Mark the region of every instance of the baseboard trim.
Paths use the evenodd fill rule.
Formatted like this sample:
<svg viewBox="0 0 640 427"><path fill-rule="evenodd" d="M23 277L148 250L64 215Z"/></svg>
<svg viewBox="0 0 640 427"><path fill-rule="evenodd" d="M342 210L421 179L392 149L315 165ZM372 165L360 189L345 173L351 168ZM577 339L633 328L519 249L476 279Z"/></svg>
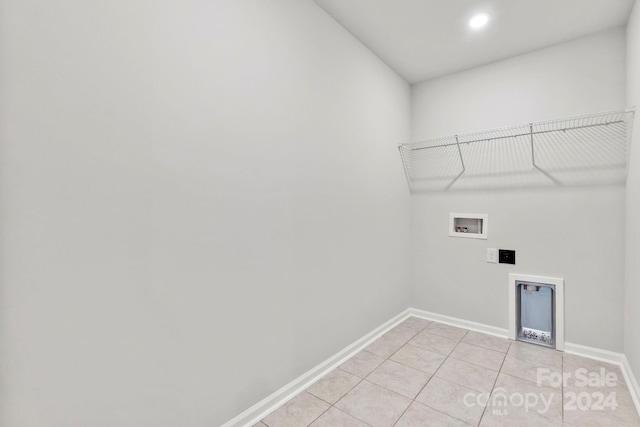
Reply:
<svg viewBox="0 0 640 427"><path fill-rule="evenodd" d="M640 387L631 367L625 354L577 344L569 343L565 343L565 352L571 354L591 359L613 364L618 365L620 368L637 411L640 417Z"/></svg>
<svg viewBox="0 0 640 427"><path fill-rule="evenodd" d="M622 371L624 376L633 400L640 417L640 386L627 358L626 355L623 355L623 365Z"/></svg>
<svg viewBox="0 0 640 427"><path fill-rule="evenodd" d="M496 327L475 322L453 317L427 311L411 308L409 310L410 315L441 323L447 324L453 326L463 328L482 333L506 339L508 338L508 329Z"/></svg>
<svg viewBox="0 0 640 427"><path fill-rule="evenodd" d="M587 346L565 342L564 347L564 352L575 355L616 365L620 367L622 373L638 413L640 416L640 386L632 370L627 358L624 354ZM409 308L409 315L419 317L426 319L491 335L502 338L508 338L509 333L508 329L500 328L471 321L412 308Z"/></svg>
<svg viewBox="0 0 640 427"><path fill-rule="evenodd" d="M326 374L340 365L391 329L406 319L411 316L410 309L407 309L343 349L323 362L316 366L245 411L224 424L220 427L243 427L252 426L311 385Z"/></svg>
<svg viewBox="0 0 640 427"><path fill-rule="evenodd" d="M578 344L570 343L565 343L565 347L564 351L567 353L595 360L618 365L622 365L624 357L624 354Z"/></svg>
<svg viewBox="0 0 640 427"><path fill-rule="evenodd" d="M413 308L409 308L373 330L353 343L283 387L226 423L220 427L245 427L252 426L325 375L353 356L379 337L409 317L413 316L503 338L508 338L509 330L462 319ZM637 411L640 416L640 386L625 355L624 354L587 346L565 342L564 352L583 357L617 365L620 367Z"/></svg>

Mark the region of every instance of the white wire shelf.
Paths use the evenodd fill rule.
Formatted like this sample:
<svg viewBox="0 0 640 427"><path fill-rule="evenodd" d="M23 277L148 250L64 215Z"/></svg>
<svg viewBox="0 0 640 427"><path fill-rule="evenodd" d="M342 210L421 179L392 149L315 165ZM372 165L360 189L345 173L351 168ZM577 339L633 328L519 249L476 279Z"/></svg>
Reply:
<svg viewBox="0 0 640 427"><path fill-rule="evenodd" d="M400 144L399 149L409 186L412 191L437 191L559 186L624 184L626 180L628 156L635 109L621 110L470 133Z"/></svg>

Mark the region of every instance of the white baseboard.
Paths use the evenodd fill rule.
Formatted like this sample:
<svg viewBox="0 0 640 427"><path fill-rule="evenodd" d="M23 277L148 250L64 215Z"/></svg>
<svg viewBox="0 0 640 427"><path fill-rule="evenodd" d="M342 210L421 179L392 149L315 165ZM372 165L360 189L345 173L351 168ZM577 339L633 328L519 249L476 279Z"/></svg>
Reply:
<svg viewBox="0 0 640 427"><path fill-rule="evenodd" d="M475 322L435 313L417 309L411 308L407 311L413 316L466 329L502 338L508 338L508 329L496 327Z"/></svg>
<svg viewBox="0 0 640 427"><path fill-rule="evenodd" d="M595 360L618 365L622 365L624 354L601 349L577 344L571 343L565 343L565 347L564 351L567 353Z"/></svg>
<svg viewBox="0 0 640 427"><path fill-rule="evenodd" d="M627 355L623 355L624 359L623 360L622 371L624 376L633 400L639 415L640 415L640 386L637 380L626 356Z"/></svg>
<svg viewBox="0 0 640 427"><path fill-rule="evenodd" d="M500 328L475 322L412 308L409 308L383 324L334 355L283 387L226 423L220 427L243 427L252 426L335 368L353 356L382 335L409 317L413 316L503 338L508 338L508 329ZM637 411L640 415L640 387L627 359L624 354L582 345L565 342L564 352L583 357L618 365L622 372Z"/></svg>
<svg viewBox="0 0 640 427"><path fill-rule="evenodd" d="M624 354L587 346L565 342L564 347L564 352L583 357L617 365L620 367L632 398L639 415L640 415L640 387L627 359ZM508 338L509 330L479 323L457 318L421 310L411 308L408 310L410 315L426 319L491 335L503 338Z"/></svg>
<svg viewBox="0 0 640 427"><path fill-rule="evenodd" d="M319 379L340 365L370 344L375 340L410 316L410 309L407 309L383 324L326 360L313 368L234 418L222 425L221 427L243 427L252 426L257 423L266 416L307 388Z"/></svg>
<svg viewBox="0 0 640 427"><path fill-rule="evenodd" d="M570 343L565 343L565 352L571 354L612 364L619 366L623 375L629 391L639 415L640 415L640 388L637 380L626 357L623 353L619 353L592 347Z"/></svg>

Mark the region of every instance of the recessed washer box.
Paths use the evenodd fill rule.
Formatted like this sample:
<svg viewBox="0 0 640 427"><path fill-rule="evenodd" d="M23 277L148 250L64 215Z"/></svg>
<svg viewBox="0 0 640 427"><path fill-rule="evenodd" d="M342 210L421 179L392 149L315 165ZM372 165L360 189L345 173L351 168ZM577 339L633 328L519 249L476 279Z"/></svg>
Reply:
<svg viewBox="0 0 640 427"><path fill-rule="evenodd" d="M487 239L488 229L488 214L462 213L450 213L449 224L449 236L454 237L472 238L481 239Z"/></svg>
<svg viewBox="0 0 640 427"><path fill-rule="evenodd" d="M525 275L509 273L509 304L508 308L509 326L509 339L514 340L519 340L554 348L560 351L564 351L564 278L557 278Z"/></svg>

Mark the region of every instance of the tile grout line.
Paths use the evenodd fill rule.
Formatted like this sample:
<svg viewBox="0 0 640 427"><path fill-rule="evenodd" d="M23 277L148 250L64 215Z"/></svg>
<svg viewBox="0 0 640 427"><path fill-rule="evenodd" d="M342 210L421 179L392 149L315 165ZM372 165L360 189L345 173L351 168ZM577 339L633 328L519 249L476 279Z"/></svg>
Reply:
<svg viewBox="0 0 640 427"><path fill-rule="evenodd" d="M345 396L366 379L360 377L343 370L338 367L335 369L339 369L342 371L350 374L360 379L360 380L339 398L333 403L326 402L325 400L320 397L313 394L305 390L308 393L318 398L331 406L305 427L308 427L316 421L323 415L327 412L332 408L336 408L335 409L345 413L357 420L362 422L370 426L371 425L349 413L334 405L337 403Z"/></svg>
<svg viewBox="0 0 640 427"><path fill-rule="evenodd" d="M415 369L421 372L425 372L420 370L403 364L390 359L403 348L412 340L418 335L422 332L430 325L434 322L429 321L429 323L422 328L416 331L416 333L412 336L406 342L384 360L386 361L391 361L400 364L405 367ZM411 399L409 404L392 425L392 427L396 425L408 410L415 401L415 397ZM422 390L426 386L426 382L424 386L423 386L416 396L419 395ZM382 387L386 390L388 390L398 394L396 391L390 390L385 387ZM428 383L430 379L427 382Z"/></svg>
<svg viewBox="0 0 640 427"><path fill-rule="evenodd" d="M469 330L466 330L465 334L461 337L455 347L450 351L449 355L445 355L445 358L438 368L431 376L425 385L421 388L420 392L416 395L416 399L431 381L435 376L436 374L445 363L449 359L450 355L457 346L457 345L461 343L464 337L468 334ZM450 414L441 411L428 405L418 402L414 397L412 403L417 403L437 412L468 425L465 421L458 418ZM448 381L454 384L464 387L469 388L453 381L443 379L444 381ZM398 420L402 418L402 415Z"/></svg>
<svg viewBox="0 0 640 427"><path fill-rule="evenodd" d="M353 415L348 412L343 410L336 406L334 405L336 404L340 401L354 389L360 384L365 381L366 377L366 375L363 379L356 375L349 373L359 378L360 378L360 380L337 400L332 405L331 403L331 407L335 407L336 409L341 411L366 424L370 426L370 424ZM373 370L375 370L384 362L382 362L376 366ZM340 370L340 367L335 368ZM350 372L345 371L343 371L348 373Z"/></svg>
<svg viewBox="0 0 640 427"><path fill-rule="evenodd" d="M458 342L458 344L454 347L446 358L441 365L442 367L450 357L455 360L459 360L452 356L451 355L455 349L459 344L463 342L464 337L467 336L470 330L466 330L468 331L462 336ZM466 421L440 411L427 405L424 405L430 408L446 415L463 423L469 425ZM472 390L477 391L467 386L462 384L458 384L457 382L442 378L443 381L447 381L452 383ZM438 370L441 368L439 366ZM433 376L435 377L435 372Z"/></svg>
<svg viewBox="0 0 640 427"><path fill-rule="evenodd" d="M425 384L411 400L411 401L405 410L401 413L397 420L393 423L392 427L395 427L412 405L416 402L415 398L419 395L433 377L432 373L430 377ZM394 361L390 359L394 355L408 344L413 339L418 335L424 331L429 325L434 323L430 321L426 326L421 329L408 341L395 352L386 360ZM395 362L405 366L407 366L399 362ZM425 372L414 368L413 368L421 372Z"/></svg>
<svg viewBox="0 0 640 427"><path fill-rule="evenodd" d="M429 326L432 322L424 327L420 329L399 348L384 360L387 361L391 361L402 365L408 368L416 369L421 372L424 372L419 370L395 361L391 359L395 354L403 348L412 340ZM411 399L411 401L407 407L393 424L392 426L395 426L408 410L411 406L415 399ZM382 387L386 390L392 391L392 392L397 393L392 390L390 390L385 387Z"/></svg>
<svg viewBox="0 0 640 427"><path fill-rule="evenodd" d="M344 411L335 405L337 403L349 393L356 387L363 382L366 381L368 376L376 370L386 361L393 360L389 359L402 348L410 341L421 332L424 328L417 330L414 335L411 336L408 340L389 356L382 361L373 368L371 372L364 377L363 378L342 369L339 366L335 368L342 371L358 377L360 380L345 393L333 404L325 401L327 403L331 406L321 414L309 424L306 426L308 427L325 413L331 408L335 408L340 411L345 413L363 423L369 426L372 426L365 421L348 412ZM383 386L377 384L370 381L367 382L380 387L388 391L401 395L398 393ZM378 357L383 357L369 351L368 352L366 348L360 351L365 351ZM395 425L408 409L411 404L410 404L403 413L394 424ZM399 325L387 332L387 333L393 330L399 326ZM321 397L316 396L321 400L324 401ZM392 362L399 363L394 361ZM311 392L310 394L314 395ZM411 329L413 328L408 328ZM407 396L402 396L405 397Z"/></svg>
<svg viewBox="0 0 640 427"><path fill-rule="evenodd" d="M467 342L463 340L461 340L460 343L464 343L464 344L468 345L484 350L507 355L508 350L504 352L497 350L491 349L475 344ZM511 344L509 342L509 348Z"/></svg>
<svg viewBox="0 0 640 427"><path fill-rule="evenodd" d="M389 356L374 369L374 371L385 361L391 361L402 365L409 368L415 369L421 372L428 373L424 371L391 359L394 355L408 344L412 345L426 351L429 351L435 354L443 355L445 358L439 366L415 397L421 393L436 375L436 374L449 358L476 366L484 369L488 369L494 371L498 374L490 391L492 393L505 361L512 343L508 340L509 345L505 353L464 341L470 330L459 328L457 329L464 329L465 333L459 338L438 334L428 331L428 326L435 322L431 321L430 324L419 330L397 350ZM501 363L497 371L495 369L484 366L465 360L460 359L452 355L456 348L463 342L466 344L482 350L492 351L503 355ZM457 340L456 346L446 355L417 345L411 344L411 341L423 331L435 336L452 340ZM443 414L466 424L466 422L449 414L442 412L428 405L423 405L430 409ZM403 412L393 425L395 426L408 410L412 403L421 403L413 398L410 404ZM466 385L460 384L454 381L446 380L454 384L467 388L470 388ZM485 414L487 407L485 407L479 421L480 424ZM384 389L398 394L398 393L383 386L380 386ZM518 377L513 378L524 380Z"/></svg>
<svg viewBox="0 0 640 427"><path fill-rule="evenodd" d="M387 360L398 364L408 368L416 370L425 374L431 375L432 377L433 373L430 373L421 369L416 368L399 361L389 358ZM444 356L445 360L449 356L442 354L438 353L434 353L440 356ZM406 346L402 346L398 351L403 348Z"/></svg>
<svg viewBox="0 0 640 427"><path fill-rule="evenodd" d="M329 403L329 407L309 423L308 422L307 427L314 423L317 420L323 415L330 409L334 406L330 404ZM306 391L303 391L313 396L318 397ZM319 399L323 401L320 397Z"/></svg>
<svg viewBox="0 0 640 427"><path fill-rule="evenodd" d="M388 342L381 344L380 349L385 353L391 350L391 353L387 356L381 356L366 349L366 347L360 351L374 356L380 360L367 374L361 377L336 366L333 371L341 371L351 375L357 378L357 382L341 395L334 403L330 403L321 397L309 392L310 385L299 394L306 393L329 405L329 406L310 422L305 426L309 427L333 408L337 411L349 416L353 419L361 422L363 426L372 426L371 424L348 412L335 405L366 380L368 384L374 385L382 389L403 397L410 402L407 407L403 410L395 421L390 425L395 426L406 416L410 408L415 404L422 406L430 410L459 421L466 424L467 422L447 413L420 402L416 400L446 363L450 359L459 362L467 363L476 367L488 370L495 371L494 369L476 363L472 361L459 358L460 357L453 354L463 342L469 347L465 349L473 360L474 349L493 352L503 354L502 360L497 371L497 375L489 392L489 403L492 394L495 391L498 379L502 375L530 384L537 384L541 386L538 381L534 381L529 378L523 378L513 374L503 372L508 357L519 361L520 357L511 353L511 349L515 352L518 348L513 340L506 340L508 345L505 353L470 342L464 340L470 337L471 330L453 326L455 328L459 330L463 330L464 334L457 338L443 334L434 333L428 328L433 325L437 325L441 323L425 319L429 322L421 328L407 327L402 327L403 323L398 324L393 328L389 329L385 334L395 330L398 335L392 335ZM386 362L391 362L416 371L415 373L419 372L430 375L425 384L421 387L419 392L410 398L404 394L391 389L384 385L378 384L367 379ZM442 357L444 358L432 374L423 370L392 359L400 351L409 346L421 350L412 355L420 360L421 352L425 352ZM450 340L455 341L455 345L447 355L433 350L433 346L428 348L417 345L411 342L423 332L429 335ZM554 392L561 391L561 413L560 422L565 424L565 400L564 395L566 388L563 380L559 388L542 386ZM483 409L479 420L475 425L476 427L480 426L485 418L489 413L490 406L488 403ZM566 353L560 352L561 358L560 368L563 375L567 365ZM475 391L466 385L443 378L439 377L437 378ZM273 426L262 419L258 421L258 425L263 425L267 427ZM330 374L331 371L316 380L315 384ZM555 369L552 365L543 364L543 366ZM536 364L525 363L535 369ZM413 362L409 353L406 360ZM426 355L427 358L425 362L429 366L429 355ZM397 339L402 337L404 334L408 334L408 338ZM529 358L530 354L524 353L525 358ZM394 378L398 379L402 379L402 375ZM397 344L401 344L398 348L394 348ZM446 327L451 325L444 324ZM603 362L609 365L609 362Z"/></svg>
<svg viewBox="0 0 640 427"><path fill-rule="evenodd" d="M395 427L396 425L402 418L413 404L416 401L413 399L412 398L409 404L400 415L396 421L392 424L392 427Z"/></svg>
<svg viewBox="0 0 640 427"><path fill-rule="evenodd" d="M436 375L436 374L445 363L450 356L451 352L455 349L455 347L448 353L450 354L445 355L444 354L445 358L435 371L433 373L427 382L421 389L416 396L417 397L431 381ZM425 350L430 351L430 350L425 349ZM460 339L460 341L458 343L462 341ZM457 343L456 346L457 348Z"/></svg>
<svg viewBox="0 0 640 427"><path fill-rule="evenodd" d="M489 393L489 398L480 418L478 421L477 426L480 426L485 415L489 404L490 398L493 393L496 384L499 377L501 373L501 370L504 364L504 362L511 347L511 343L509 343L509 346L498 371L498 374Z"/></svg>
<svg viewBox="0 0 640 427"><path fill-rule="evenodd" d="M439 352L428 349L411 343L414 338L426 329L426 328L421 329L412 337L386 359L384 361L390 361L401 365L408 368L414 369L423 373L428 374L432 377L436 373L430 373L421 369L416 368L399 361L392 359L393 356L408 345L410 345L419 349L422 351L427 351L436 355L445 357L445 361L448 356ZM440 364L444 363L444 361Z"/></svg>
<svg viewBox="0 0 640 427"><path fill-rule="evenodd" d="M496 371L496 369L475 363L471 361L458 358L459 357L451 356L447 356L458 361L470 364L474 366L486 369L490 369L491 370ZM500 367L501 368L505 358L506 358L506 355L507 354L502 353L505 355L505 357L503 357L503 361L501 362Z"/></svg>
<svg viewBox="0 0 640 427"><path fill-rule="evenodd" d="M357 383L352 387L337 400L336 401L336 402L332 404L332 406L339 410L340 410L348 414L354 418L365 423L365 424L369 425L369 424L352 414L346 411L341 409L335 405L340 401L354 389L363 382L364 382L366 377L364 378L360 378L360 381ZM380 362L380 364L375 367L374 370L378 368L381 364Z"/></svg>

